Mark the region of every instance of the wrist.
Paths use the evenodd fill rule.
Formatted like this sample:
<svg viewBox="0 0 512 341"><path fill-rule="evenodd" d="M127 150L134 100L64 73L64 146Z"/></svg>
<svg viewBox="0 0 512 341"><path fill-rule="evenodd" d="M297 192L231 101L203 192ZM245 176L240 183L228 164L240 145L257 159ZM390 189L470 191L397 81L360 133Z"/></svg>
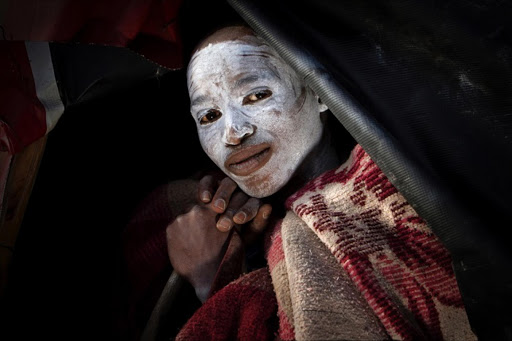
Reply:
<svg viewBox="0 0 512 341"><path fill-rule="evenodd" d="M195 291L196 295L201 302L203 303L207 300L209 292L210 292L210 286L206 286L202 285L204 286L194 286Z"/></svg>
<svg viewBox="0 0 512 341"><path fill-rule="evenodd" d="M206 301L216 275L217 271L217 266L207 266L202 268L202 270L197 272L193 275L188 278L189 281L194 288L196 295L202 302Z"/></svg>

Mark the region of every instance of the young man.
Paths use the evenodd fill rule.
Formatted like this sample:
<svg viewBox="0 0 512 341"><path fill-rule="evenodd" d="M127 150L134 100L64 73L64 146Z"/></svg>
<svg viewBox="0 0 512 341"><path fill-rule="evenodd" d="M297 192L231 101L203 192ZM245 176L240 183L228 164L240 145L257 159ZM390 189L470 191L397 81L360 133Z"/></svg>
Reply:
<svg viewBox="0 0 512 341"><path fill-rule="evenodd" d="M295 73L286 63L276 56L270 47L265 45L245 27L222 29L203 43L191 60L188 72L188 85L191 103L191 113L196 122L201 145L209 157L229 178L224 179L210 205L204 211L211 211L210 217L220 231L228 231L235 223L240 224L253 220L252 228L260 230L271 209L269 205L261 206L261 201L255 198L265 198L280 192L290 194L325 171L340 164L334 147L328 143L320 143L325 129L320 114L327 109L310 89L302 84ZM170 229L170 243L173 243L174 229L189 229L189 225L199 226L186 215L179 218ZM209 202L213 194L211 178L202 179L200 195L204 202ZM247 201L240 192L229 200L237 185L250 197ZM200 291L206 294L210 288L207 283ZM180 262L176 260L172 263L180 269ZM171 246L170 256L172 261L174 257ZM186 274L193 282L195 276ZM211 40L221 42L210 45ZM214 216L223 212L219 219ZM226 210L227 203L233 204ZM204 268L199 273L205 274Z"/></svg>
<svg viewBox="0 0 512 341"><path fill-rule="evenodd" d="M180 331L177 340L202 339L336 339L367 340L396 339L437 339L467 340L476 339L471 331L451 266L450 256L428 227L360 147L356 146L348 158L340 160L335 148L330 144L328 130L324 124L326 108L315 94L279 56L271 47L245 27L229 27L215 32L199 45L190 61L187 76L192 116L196 122L200 141L205 152L227 177L218 183L210 176L190 185L187 193L196 193L167 227L168 254L174 270L188 280L204 303ZM265 230L265 254L267 266L242 275L240 264L241 237Z"/></svg>

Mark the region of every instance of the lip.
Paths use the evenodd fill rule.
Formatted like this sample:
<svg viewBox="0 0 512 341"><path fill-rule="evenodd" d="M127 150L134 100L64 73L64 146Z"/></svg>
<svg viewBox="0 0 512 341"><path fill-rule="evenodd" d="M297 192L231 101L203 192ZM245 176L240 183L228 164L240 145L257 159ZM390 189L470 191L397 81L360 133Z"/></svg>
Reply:
<svg viewBox="0 0 512 341"><path fill-rule="evenodd" d="M246 176L260 169L267 163L271 156L272 152L270 145L266 143L250 146L244 148L231 154L225 162L224 167L236 176Z"/></svg>

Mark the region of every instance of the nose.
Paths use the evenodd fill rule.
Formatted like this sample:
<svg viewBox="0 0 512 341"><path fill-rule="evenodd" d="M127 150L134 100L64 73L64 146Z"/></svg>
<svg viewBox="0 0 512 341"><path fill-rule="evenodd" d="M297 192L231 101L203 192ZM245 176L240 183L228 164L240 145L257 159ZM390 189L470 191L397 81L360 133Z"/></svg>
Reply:
<svg viewBox="0 0 512 341"><path fill-rule="evenodd" d="M253 135L257 128L245 119L246 117L241 113L235 113L228 116L232 116L226 119L226 123L225 130L223 138L225 144L229 146L235 146L241 144L243 140L252 135Z"/></svg>

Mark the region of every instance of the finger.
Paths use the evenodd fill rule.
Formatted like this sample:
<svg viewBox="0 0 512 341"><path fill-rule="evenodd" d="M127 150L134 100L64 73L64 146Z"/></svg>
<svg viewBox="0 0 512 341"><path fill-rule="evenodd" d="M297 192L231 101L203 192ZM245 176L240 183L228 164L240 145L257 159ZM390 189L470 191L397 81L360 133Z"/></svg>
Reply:
<svg viewBox="0 0 512 341"><path fill-rule="evenodd" d="M241 206L233 217L233 221L237 224L244 224L250 221L255 218L261 205L261 200L251 197Z"/></svg>
<svg viewBox="0 0 512 341"><path fill-rule="evenodd" d="M206 175L199 181L198 188L198 192L199 200L203 202L204 203L208 203L210 202L214 192L214 189L216 181L214 177L211 175Z"/></svg>
<svg viewBox="0 0 512 341"><path fill-rule="evenodd" d="M266 227L268 223L268 220L272 211L272 206L269 204L263 204L259 209L256 215L249 224L247 233L253 233L258 234L262 232Z"/></svg>
<svg viewBox="0 0 512 341"><path fill-rule="evenodd" d="M225 177L219 184L219 186L212 200L212 208L215 212L219 213L223 213L226 209L233 193L237 187L237 185L231 178Z"/></svg>
<svg viewBox="0 0 512 341"><path fill-rule="evenodd" d="M264 204L266 205L261 206L255 218L247 224L243 232L242 237L245 243L250 244L254 242L261 233L267 227L272 208L269 204Z"/></svg>
<svg viewBox="0 0 512 341"><path fill-rule="evenodd" d="M223 232L228 231L235 225L233 218L234 214L238 211L238 209L246 203L248 197L245 193L241 192L236 192L232 197L229 203L228 207L225 211L219 218L216 225L219 230Z"/></svg>

